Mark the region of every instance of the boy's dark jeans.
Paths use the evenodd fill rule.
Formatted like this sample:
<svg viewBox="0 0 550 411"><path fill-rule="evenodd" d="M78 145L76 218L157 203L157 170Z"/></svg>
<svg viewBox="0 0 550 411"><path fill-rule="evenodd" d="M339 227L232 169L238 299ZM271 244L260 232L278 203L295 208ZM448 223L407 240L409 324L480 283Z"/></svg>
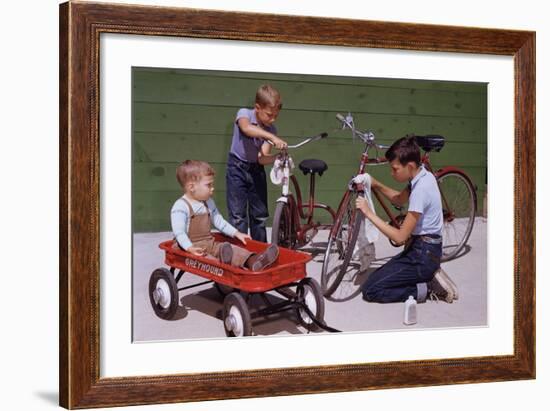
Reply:
<svg viewBox="0 0 550 411"><path fill-rule="evenodd" d="M415 236L409 247L371 274L365 283L361 287L364 300L371 302L388 303L405 301L411 296L421 302L425 301L428 282L433 279L435 272L439 268L442 251L442 244L430 244Z"/></svg>
<svg viewBox="0 0 550 411"><path fill-rule="evenodd" d="M226 174L226 193L227 205L229 213L229 223L241 232L247 233L250 226L250 234L253 239L258 241L267 242L266 227L265 227L268 216L266 174L263 166L259 164L245 162L230 153L228 159Z"/></svg>

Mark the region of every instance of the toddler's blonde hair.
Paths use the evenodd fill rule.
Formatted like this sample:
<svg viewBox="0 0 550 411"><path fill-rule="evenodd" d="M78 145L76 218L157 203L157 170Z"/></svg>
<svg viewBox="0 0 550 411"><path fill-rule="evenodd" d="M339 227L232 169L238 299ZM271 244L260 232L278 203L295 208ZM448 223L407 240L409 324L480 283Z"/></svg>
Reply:
<svg viewBox="0 0 550 411"><path fill-rule="evenodd" d="M209 163L203 161L193 160L185 160L177 167L176 174L177 179L181 187L185 190L186 184L199 181L203 176L215 176L215 171Z"/></svg>

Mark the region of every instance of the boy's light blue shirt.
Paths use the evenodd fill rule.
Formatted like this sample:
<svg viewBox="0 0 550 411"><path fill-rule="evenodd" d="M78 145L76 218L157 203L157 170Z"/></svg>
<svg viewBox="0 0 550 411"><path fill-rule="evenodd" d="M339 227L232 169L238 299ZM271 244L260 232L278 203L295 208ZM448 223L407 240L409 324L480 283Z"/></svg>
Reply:
<svg viewBox="0 0 550 411"><path fill-rule="evenodd" d="M411 181L411 192L409 198L409 204L408 211L413 211L421 214L412 234L417 235L434 234L441 235L443 226L443 219L441 198L437 182L434 175L421 166L418 173Z"/></svg>
<svg viewBox="0 0 550 411"><path fill-rule="evenodd" d="M262 145L266 141L259 138L253 138L249 137L243 133L238 125L238 120L243 117L248 119L252 125L258 126L271 133L276 134L276 127L273 125L266 127L260 126L256 117L255 109L241 108L238 112L235 119L231 147L230 152L239 158L240 160L252 163L258 163L258 154Z"/></svg>
<svg viewBox="0 0 550 411"><path fill-rule="evenodd" d="M174 204L171 210L171 224L173 233L180 247L186 250L193 245L188 236L190 216L189 209L183 198L179 198ZM211 221L215 228L224 234L230 237L234 237L238 230L232 226L226 221L218 210L212 198L206 200L207 210L203 202L192 200L186 197L186 200L191 204L193 211L196 215L206 214L209 209Z"/></svg>

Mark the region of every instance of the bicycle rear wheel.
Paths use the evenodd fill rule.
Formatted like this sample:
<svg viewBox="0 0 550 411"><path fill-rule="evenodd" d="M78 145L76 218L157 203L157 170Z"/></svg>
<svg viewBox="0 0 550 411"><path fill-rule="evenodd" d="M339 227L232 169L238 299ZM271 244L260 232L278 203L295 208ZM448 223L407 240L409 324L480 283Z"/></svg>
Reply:
<svg viewBox="0 0 550 411"><path fill-rule="evenodd" d="M291 249L295 248L296 243L291 222L291 212L289 204L281 201L277 203L274 213L271 236L271 242L279 246Z"/></svg>
<svg viewBox="0 0 550 411"><path fill-rule="evenodd" d="M348 270L363 217L361 212L356 209L355 201L357 196L355 192L348 191L345 196L338 211L335 223L330 233L322 267L321 278L321 287L325 297L331 296L339 286Z"/></svg>
<svg viewBox="0 0 550 411"><path fill-rule="evenodd" d="M451 171L443 173L436 178L440 189L442 202L444 223L442 235L443 239L443 252L441 261L447 261L455 258L458 254L465 246L472 231L475 218L476 204L475 189L471 182L461 173Z"/></svg>

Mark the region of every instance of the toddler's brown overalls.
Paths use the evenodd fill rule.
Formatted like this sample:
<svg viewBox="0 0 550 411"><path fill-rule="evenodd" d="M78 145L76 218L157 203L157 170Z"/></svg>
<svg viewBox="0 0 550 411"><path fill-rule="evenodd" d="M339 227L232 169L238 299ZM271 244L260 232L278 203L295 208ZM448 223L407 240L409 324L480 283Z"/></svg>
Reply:
<svg viewBox="0 0 550 411"><path fill-rule="evenodd" d="M188 236L193 246L204 248L207 254L208 254L215 258L219 259L220 254L219 249L222 243L216 242L211 232L211 224L210 211L204 201L204 204L208 212L204 214L195 214L189 201L182 197L182 198L187 205L190 213L189 222ZM233 252L231 263L232 266L243 267L246 261L253 253L243 248L231 244Z"/></svg>

